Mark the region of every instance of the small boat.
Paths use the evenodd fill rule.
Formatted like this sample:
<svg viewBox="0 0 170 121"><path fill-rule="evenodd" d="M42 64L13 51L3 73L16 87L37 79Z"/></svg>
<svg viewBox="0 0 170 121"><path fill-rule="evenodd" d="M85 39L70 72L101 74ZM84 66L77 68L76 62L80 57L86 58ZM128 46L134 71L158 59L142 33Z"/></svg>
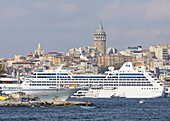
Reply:
<svg viewBox="0 0 170 121"><path fill-rule="evenodd" d="M140 100L139 102L140 104L144 104L145 102L145 100Z"/></svg>
<svg viewBox="0 0 170 121"><path fill-rule="evenodd" d="M80 106L80 108L85 109L97 109L101 107L97 106Z"/></svg>
<svg viewBox="0 0 170 121"><path fill-rule="evenodd" d="M7 99L5 96L0 96L0 100L4 100L3 101Z"/></svg>

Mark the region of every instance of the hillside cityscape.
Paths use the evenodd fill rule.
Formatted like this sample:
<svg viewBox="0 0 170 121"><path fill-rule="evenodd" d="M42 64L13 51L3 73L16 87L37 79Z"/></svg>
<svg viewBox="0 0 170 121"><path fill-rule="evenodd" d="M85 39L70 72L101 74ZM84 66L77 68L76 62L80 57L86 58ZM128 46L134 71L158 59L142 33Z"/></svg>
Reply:
<svg viewBox="0 0 170 121"><path fill-rule="evenodd" d="M93 121L170 121L170 115L170 40L170 0L87 0L7 0L1 0L0 9L0 38L1 42L0 47L0 95L1 121L31 121Z"/></svg>
<svg viewBox="0 0 170 121"><path fill-rule="evenodd" d="M140 70L143 65L146 70L151 72L165 84L168 89L169 85L170 77L170 44L152 45L147 49L142 49L141 45L130 47L132 46L128 46L125 50L119 52L116 48L112 47L106 48L107 41L106 40L106 34L103 28L101 21L100 20L96 31L94 34L94 46L90 46L74 48L69 49L68 52L45 52L42 47L40 42L38 45L38 49L34 52L30 52L27 56L19 55L14 55L14 58L0 58L0 62L5 69L7 74L17 78L29 75L35 71L42 70L55 69L62 64L64 64L63 68L69 70L75 74L104 74L105 71L107 71L109 66L113 66L115 69L119 69L123 64L125 62L132 62L136 70Z"/></svg>

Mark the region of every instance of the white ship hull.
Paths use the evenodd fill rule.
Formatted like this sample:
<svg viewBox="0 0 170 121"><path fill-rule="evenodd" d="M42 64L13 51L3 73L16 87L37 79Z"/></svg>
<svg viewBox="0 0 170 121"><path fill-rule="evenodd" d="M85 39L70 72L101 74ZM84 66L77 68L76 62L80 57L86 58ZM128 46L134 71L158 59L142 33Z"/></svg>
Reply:
<svg viewBox="0 0 170 121"><path fill-rule="evenodd" d="M79 98L110 98L117 97L134 98L155 98L164 97L164 90L162 86L161 88L163 89L157 88L149 87L145 88L147 87L140 87L142 88L136 87L119 87L119 89L113 89L115 90L111 89L110 90L102 89L89 89L89 90L85 95L85 96ZM81 93L81 90L80 91Z"/></svg>
<svg viewBox="0 0 170 121"><path fill-rule="evenodd" d="M18 90L1 90L4 92L10 94L8 93L17 92L21 92L25 93L26 97L27 96L39 97L41 101L42 100L47 100L45 101L49 100L53 100L55 97L55 100L60 101L64 101L66 100L72 95L79 90L77 89L22 89Z"/></svg>

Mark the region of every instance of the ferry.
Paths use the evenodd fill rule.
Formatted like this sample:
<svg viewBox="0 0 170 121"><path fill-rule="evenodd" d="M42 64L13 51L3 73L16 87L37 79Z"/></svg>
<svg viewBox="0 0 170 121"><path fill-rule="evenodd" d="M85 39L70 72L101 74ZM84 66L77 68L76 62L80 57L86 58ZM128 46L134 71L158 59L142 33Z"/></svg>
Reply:
<svg viewBox="0 0 170 121"><path fill-rule="evenodd" d="M165 88L163 83L155 77L149 72L148 72L144 69L143 68L140 72L139 70L134 70L132 63L133 62L125 62L123 66L118 70L114 70L114 67L108 67L109 71L105 72L105 75L75 75L68 71L62 69L62 64L58 69L54 70L45 70L37 72L34 72L31 76L27 77L23 83L22 82L22 87L29 89L37 89L58 88L70 86L74 84L77 88L84 89L89 89L85 97L98 98L110 98L115 96L115 97L136 98L152 98L163 97L165 92ZM98 87L96 88L93 87Z"/></svg>
<svg viewBox="0 0 170 121"><path fill-rule="evenodd" d="M39 97L41 101L42 100L46 101L48 100L52 100L54 99L60 101L64 101L66 100L72 95L80 89L76 89L71 87L54 88L50 88L50 87L42 89L43 88L38 88L34 89L28 88L25 86L25 82L24 81L21 85L20 82L15 78L9 77L9 76L5 74L6 75L3 75L0 79L0 92L7 94L18 93L18 92L22 92L27 96Z"/></svg>
<svg viewBox="0 0 170 121"><path fill-rule="evenodd" d="M78 91L71 96L71 98L87 98L87 95L86 94L90 91L87 89L82 89Z"/></svg>
<svg viewBox="0 0 170 121"><path fill-rule="evenodd" d="M16 90L21 89L23 88L21 87L19 82L16 78L12 78L12 77L6 74L2 74L2 76L0 78L0 91L6 90L10 90L5 93L7 94L12 92L12 90Z"/></svg>

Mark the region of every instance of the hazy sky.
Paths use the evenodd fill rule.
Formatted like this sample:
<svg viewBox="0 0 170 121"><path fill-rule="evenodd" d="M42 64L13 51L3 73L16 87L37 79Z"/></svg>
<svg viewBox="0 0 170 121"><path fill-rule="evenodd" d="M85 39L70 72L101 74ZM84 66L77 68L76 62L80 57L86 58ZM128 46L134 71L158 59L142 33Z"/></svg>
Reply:
<svg viewBox="0 0 170 121"><path fill-rule="evenodd" d="M45 53L53 51L54 52L67 52L69 48L78 47L89 46L93 46L93 35L97 28L99 21L99 17L101 17L103 27L107 35L107 47L113 47L118 49L118 51L125 50L128 46L132 46L141 45L146 49L151 45L162 44L170 44L170 0L1 0L0 3L0 58L5 58L14 57L14 54L26 55L38 48L37 47L39 42L41 42L42 46L45 51Z"/></svg>

